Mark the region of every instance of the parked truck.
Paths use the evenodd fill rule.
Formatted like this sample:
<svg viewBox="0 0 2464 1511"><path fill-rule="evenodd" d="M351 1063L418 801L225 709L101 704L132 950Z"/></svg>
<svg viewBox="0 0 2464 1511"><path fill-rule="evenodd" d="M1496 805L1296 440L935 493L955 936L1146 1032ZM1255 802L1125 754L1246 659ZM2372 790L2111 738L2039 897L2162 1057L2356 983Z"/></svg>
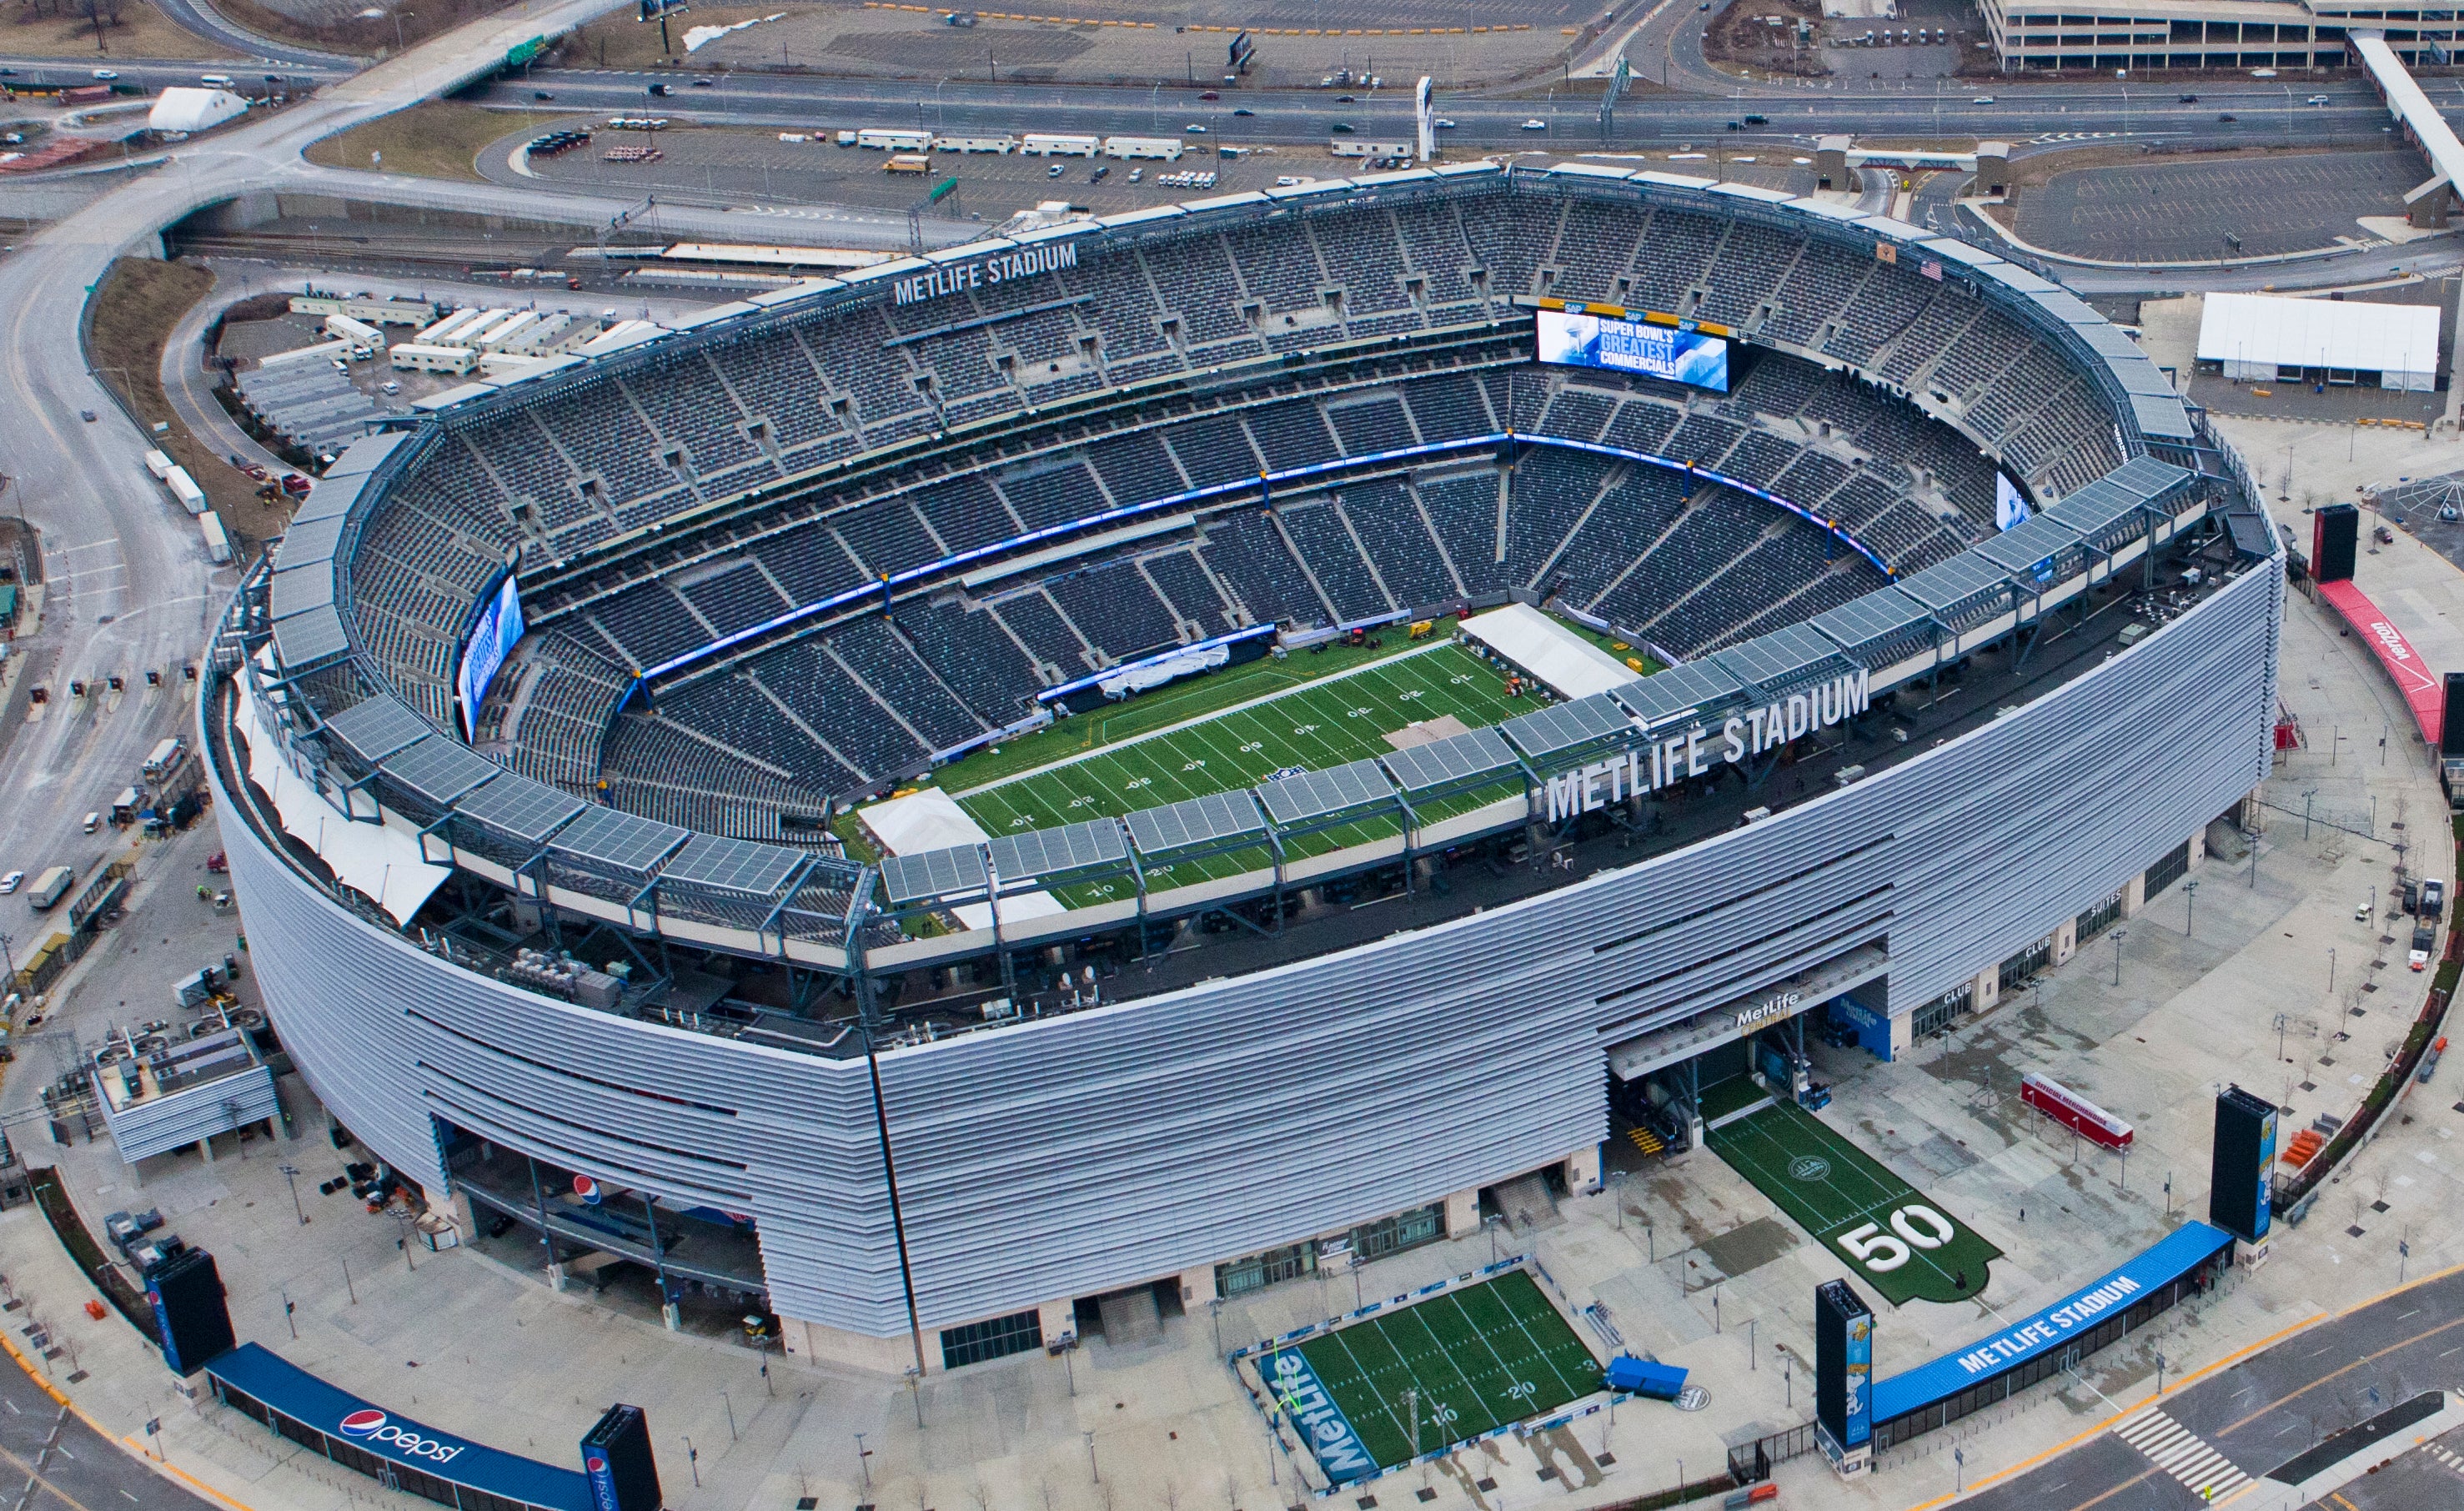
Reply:
<svg viewBox="0 0 2464 1511"><path fill-rule="evenodd" d="M55 865L42 872L35 880L30 894L30 905L37 910L48 910L58 903L74 883L76 874L72 866Z"/></svg>

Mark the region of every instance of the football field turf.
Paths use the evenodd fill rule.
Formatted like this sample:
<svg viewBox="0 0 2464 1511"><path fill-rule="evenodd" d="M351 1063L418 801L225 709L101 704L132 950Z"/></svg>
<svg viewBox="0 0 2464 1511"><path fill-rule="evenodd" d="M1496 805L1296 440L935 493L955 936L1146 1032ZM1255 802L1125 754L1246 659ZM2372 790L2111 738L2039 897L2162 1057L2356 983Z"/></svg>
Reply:
<svg viewBox="0 0 2464 1511"><path fill-rule="evenodd" d="M1514 1269L1488 1281L1442 1293L1306 1341L1283 1354L1298 1354L1306 1373L1277 1353L1259 1357L1261 1372L1294 1415L1308 1415L1301 1392L1285 1387L1312 1373L1357 1438L1359 1454L1346 1460L1337 1434L1315 1431L1321 1464L1339 1481L1407 1462L1417 1456L1412 1435L1416 1410L1419 1452L1434 1451L1554 1409L1602 1389L1601 1366L1526 1271Z"/></svg>
<svg viewBox="0 0 2464 1511"><path fill-rule="evenodd" d="M1707 1133L1710 1148L1848 1264L1851 1275L1898 1304L1913 1300L1951 1303L1985 1288L1991 1262L2002 1253L1803 1108L1784 1101Z"/></svg>
<svg viewBox="0 0 2464 1511"><path fill-rule="evenodd" d="M1448 642L1380 660L1340 676L1319 679L1213 716L1194 708L1186 722L1143 738L1111 745L1040 770L963 791L964 765L950 774L954 798L990 834L1020 832L1106 817L1256 784L1287 768L1323 769L1392 750L1384 735L1412 724L1452 714L1469 729L1489 725L1546 705L1533 697L1509 698L1499 670ZM1205 880L1271 864L1263 849L1147 867L1151 888ZM1289 859L1399 833L1396 820L1372 820L1309 837L1286 849ZM1417 808L1424 825L1519 788L1519 776L1495 787ZM1255 680L1240 685L1254 697L1261 690Z"/></svg>

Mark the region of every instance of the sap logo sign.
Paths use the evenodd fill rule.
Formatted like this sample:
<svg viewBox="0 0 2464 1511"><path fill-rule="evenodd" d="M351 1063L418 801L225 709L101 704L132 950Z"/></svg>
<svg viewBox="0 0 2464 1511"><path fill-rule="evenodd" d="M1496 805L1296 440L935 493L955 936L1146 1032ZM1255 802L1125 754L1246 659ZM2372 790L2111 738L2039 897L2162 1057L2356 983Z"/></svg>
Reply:
<svg viewBox="0 0 2464 1511"><path fill-rule="evenodd" d="M364 1408L346 1414L337 1426L344 1436L390 1446L406 1456L424 1457L439 1463L449 1462L462 1453L464 1445L445 1443L391 1424L385 1413L377 1410Z"/></svg>

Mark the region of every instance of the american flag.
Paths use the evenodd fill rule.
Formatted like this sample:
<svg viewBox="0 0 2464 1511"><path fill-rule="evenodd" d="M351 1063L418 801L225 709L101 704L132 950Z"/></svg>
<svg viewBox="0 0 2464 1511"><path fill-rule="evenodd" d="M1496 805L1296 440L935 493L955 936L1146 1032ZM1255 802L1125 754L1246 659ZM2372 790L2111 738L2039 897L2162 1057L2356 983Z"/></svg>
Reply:
<svg viewBox="0 0 2464 1511"><path fill-rule="evenodd" d="M1922 265L1921 272L1925 277L1940 282L1944 276L1943 264L1938 260L1928 259Z"/></svg>

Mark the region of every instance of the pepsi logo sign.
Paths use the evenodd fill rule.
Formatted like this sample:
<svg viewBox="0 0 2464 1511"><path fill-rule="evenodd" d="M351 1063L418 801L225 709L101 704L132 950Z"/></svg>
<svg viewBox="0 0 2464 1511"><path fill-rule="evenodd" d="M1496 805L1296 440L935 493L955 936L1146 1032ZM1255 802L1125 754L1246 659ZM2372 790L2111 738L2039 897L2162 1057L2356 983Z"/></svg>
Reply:
<svg viewBox="0 0 2464 1511"><path fill-rule="evenodd" d="M338 1424L338 1429L344 1436L388 1446L404 1456L426 1458L440 1464L450 1462L463 1451L463 1444L449 1444L391 1423L384 1412L371 1408L363 1408L345 1414Z"/></svg>
<svg viewBox="0 0 2464 1511"><path fill-rule="evenodd" d="M574 1193L587 1204L596 1205L602 1201L602 1191L598 1182L593 1178L584 1174L576 1174L572 1179Z"/></svg>

